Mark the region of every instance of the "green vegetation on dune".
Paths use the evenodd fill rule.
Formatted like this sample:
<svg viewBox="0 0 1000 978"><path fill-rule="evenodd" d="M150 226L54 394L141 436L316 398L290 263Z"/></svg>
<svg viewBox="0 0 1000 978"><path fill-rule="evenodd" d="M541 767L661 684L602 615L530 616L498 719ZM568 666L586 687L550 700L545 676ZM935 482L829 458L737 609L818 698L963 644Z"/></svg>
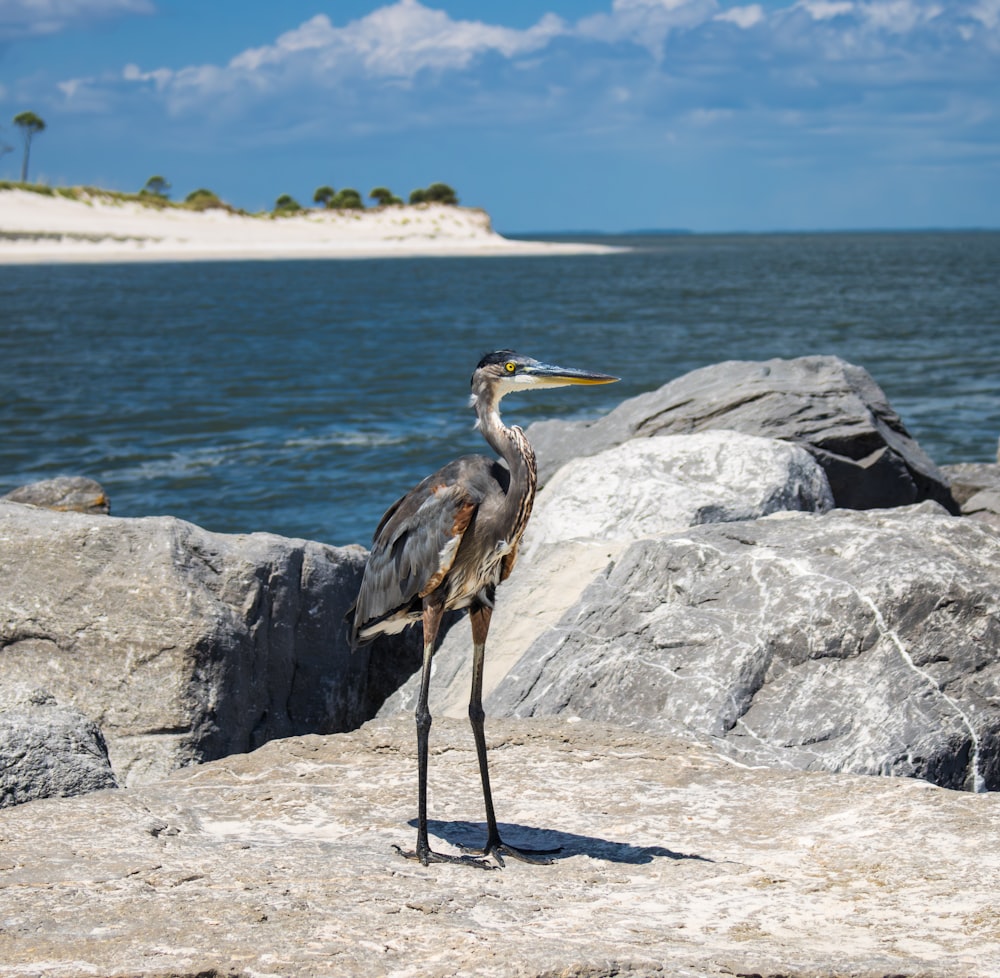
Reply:
<svg viewBox="0 0 1000 978"><path fill-rule="evenodd" d="M170 185L164 177L157 175L150 177L138 192L123 192L85 185L65 187L54 187L47 184L7 180L0 180L0 190L19 190L51 197L57 196L87 204L97 201L108 204L134 203L157 210L170 209L196 211L203 211L214 208L245 216L271 217L308 213L311 209L301 205L291 195L283 194L278 197L272 210L254 214L228 204L214 192L205 188L199 188L186 195L183 201L170 200ZM317 189L313 197L314 202L323 210L367 210L359 192L350 187L335 192L332 187L325 186ZM454 190L444 184L436 183L423 190L415 190L410 194L409 203L415 205L435 203L457 205L458 199ZM403 205L403 201L385 187L375 187L368 196L375 202L374 210Z"/></svg>
<svg viewBox="0 0 1000 978"><path fill-rule="evenodd" d="M183 202L170 201L167 197L143 189L135 193L120 192L91 186L53 187L45 184L27 183L18 181L0 180L0 190L20 190L51 197L57 196L87 204L95 201L112 204L135 203L154 209L204 210L210 207L216 207L240 214L248 213L223 202L212 191L198 190L189 195Z"/></svg>

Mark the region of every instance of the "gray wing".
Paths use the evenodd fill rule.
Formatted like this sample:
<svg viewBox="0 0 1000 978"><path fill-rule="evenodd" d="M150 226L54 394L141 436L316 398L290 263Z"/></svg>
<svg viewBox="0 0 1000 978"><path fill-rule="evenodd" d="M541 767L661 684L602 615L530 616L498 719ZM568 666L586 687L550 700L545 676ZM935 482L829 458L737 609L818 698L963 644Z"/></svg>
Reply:
<svg viewBox="0 0 1000 978"><path fill-rule="evenodd" d="M492 492L503 491L496 479L496 461L483 456L466 456L451 463L423 481L388 509L376 530L356 603L353 608L352 645L369 642L380 633L399 631L421 616L422 598L440 586L453 564L464 534L482 501Z"/></svg>

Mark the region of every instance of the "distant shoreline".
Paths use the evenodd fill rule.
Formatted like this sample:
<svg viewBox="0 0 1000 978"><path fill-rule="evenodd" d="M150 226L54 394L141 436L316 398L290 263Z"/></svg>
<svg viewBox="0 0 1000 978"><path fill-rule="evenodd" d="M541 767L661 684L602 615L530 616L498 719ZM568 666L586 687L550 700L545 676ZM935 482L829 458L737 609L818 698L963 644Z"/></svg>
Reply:
<svg viewBox="0 0 1000 978"><path fill-rule="evenodd" d="M685 229L654 229L611 231L593 230L525 231L503 231L504 235L514 240L549 241L614 238L613 239L672 237L714 238L745 237L888 235L896 236L919 235L1000 235L1000 227L921 227L915 228L778 229L762 230L715 230L701 231Z"/></svg>
<svg viewBox="0 0 1000 978"><path fill-rule="evenodd" d="M308 210L290 216L246 215L219 208L202 211L158 207L98 194L77 199L17 189L0 190L0 265L61 263L382 258L386 257L560 255L609 254L623 248L593 243L512 240L494 232L486 211L450 205L430 204L391 206L361 211Z"/></svg>

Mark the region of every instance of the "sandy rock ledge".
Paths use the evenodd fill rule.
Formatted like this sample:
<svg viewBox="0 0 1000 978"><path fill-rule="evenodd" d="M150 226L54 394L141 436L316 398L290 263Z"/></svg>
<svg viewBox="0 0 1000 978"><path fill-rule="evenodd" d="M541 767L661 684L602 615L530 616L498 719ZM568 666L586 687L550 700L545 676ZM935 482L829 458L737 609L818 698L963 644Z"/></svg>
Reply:
<svg viewBox="0 0 1000 978"><path fill-rule="evenodd" d="M275 740L258 750L176 772L161 782L67 799L40 799L4 813L0 829L0 976L242 976L647 975L920 976L978 978L1000 974L1000 849L1000 796L952 792L916 780L747 769L690 742L565 719L503 721L490 728L497 806L511 842L564 847L553 866L514 864L494 873L453 866L422 867L398 857L391 844L411 845L414 788L412 720L374 721L354 733ZM468 725L443 719L431 731L431 827L438 848L480 841L481 800Z"/></svg>

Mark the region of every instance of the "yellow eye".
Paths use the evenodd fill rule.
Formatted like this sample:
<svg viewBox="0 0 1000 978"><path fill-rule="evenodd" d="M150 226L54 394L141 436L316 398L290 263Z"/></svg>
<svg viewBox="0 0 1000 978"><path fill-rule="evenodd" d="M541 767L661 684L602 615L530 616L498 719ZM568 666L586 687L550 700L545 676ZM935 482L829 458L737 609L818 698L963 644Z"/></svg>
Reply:
<svg viewBox="0 0 1000 978"><path fill-rule="evenodd" d="M512 361L508 361L505 365L505 369L507 373L512 374L516 371L516 364Z"/></svg>

